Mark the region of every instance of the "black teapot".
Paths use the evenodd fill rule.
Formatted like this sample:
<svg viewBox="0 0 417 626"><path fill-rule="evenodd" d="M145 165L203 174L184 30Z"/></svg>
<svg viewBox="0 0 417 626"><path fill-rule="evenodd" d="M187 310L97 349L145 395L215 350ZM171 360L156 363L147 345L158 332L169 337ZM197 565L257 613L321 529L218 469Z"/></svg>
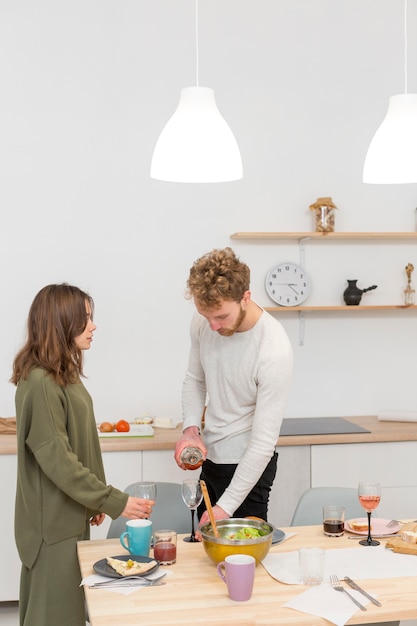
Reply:
<svg viewBox="0 0 417 626"><path fill-rule="evenodd" d="M360 289L357 285L357 280L351 280L347 279L348 285L343 294L344 302L345 300L346 305L359 305L363 293L377 288L377 285L373 285L369 287L364 289Z"/></svg>

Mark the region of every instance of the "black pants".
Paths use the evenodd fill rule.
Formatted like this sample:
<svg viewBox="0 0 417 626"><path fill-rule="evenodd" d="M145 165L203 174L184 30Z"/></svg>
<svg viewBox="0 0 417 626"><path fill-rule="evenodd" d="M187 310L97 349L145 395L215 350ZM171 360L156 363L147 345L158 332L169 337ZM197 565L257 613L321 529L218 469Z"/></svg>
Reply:
<svg viewBox="0 0 417 626"><path fill-rule="evenodd" d="M249 516L256 516L267 521L268 503L270 491L276 475L277 467L278 453L274 453L272 457L259 480L233 515L234 518L241 518ZM206 482L207 487L211 502L215 505L230 483L238 464L216 464L207 459L203 464L200 478ZM198 508L198 519L206 509L204 499Z"/></svg>

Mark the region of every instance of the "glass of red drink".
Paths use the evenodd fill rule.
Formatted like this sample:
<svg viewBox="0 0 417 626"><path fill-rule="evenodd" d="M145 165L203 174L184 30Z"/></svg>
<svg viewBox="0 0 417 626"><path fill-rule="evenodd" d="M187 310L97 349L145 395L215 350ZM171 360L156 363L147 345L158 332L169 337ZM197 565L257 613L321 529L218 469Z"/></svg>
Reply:
<svg viewBox="0 0 417 626"><path fill-rule="evenodd" d="M173 530L159 530L154 532L153 538L154 546L154 558L162 565L170 565L176 563L177 539L177 533Z"/></svg>
<svg viewBox="0 0 417 626"><path fill-rule="evenodd" d="M344 533L345 507L341 505L323 505L323 530L324 534L328 536L335 537L342 536Z"/></svg>

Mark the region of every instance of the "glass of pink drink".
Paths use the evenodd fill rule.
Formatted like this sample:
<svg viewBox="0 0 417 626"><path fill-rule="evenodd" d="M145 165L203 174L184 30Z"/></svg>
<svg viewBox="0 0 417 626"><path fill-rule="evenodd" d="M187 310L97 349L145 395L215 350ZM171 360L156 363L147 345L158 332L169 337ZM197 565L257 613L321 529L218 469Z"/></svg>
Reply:
<svg viewBox="0 0 417 626"><path fill-rule="evenodd" d="M376 546L381 543L371 538L371 513L378 507L381 497L381 490L380 483L376 482L359 482L358 491L359 502L366 512L368 519L368 534L367 538L358 542L362 545L367 546Z"/></svg>

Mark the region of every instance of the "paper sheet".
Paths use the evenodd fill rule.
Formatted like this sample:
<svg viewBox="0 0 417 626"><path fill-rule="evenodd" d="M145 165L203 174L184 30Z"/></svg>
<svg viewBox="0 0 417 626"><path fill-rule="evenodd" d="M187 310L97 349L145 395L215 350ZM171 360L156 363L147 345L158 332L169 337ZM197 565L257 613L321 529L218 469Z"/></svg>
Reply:
<svg viewBox="0 0 417 626"><path fill-rule="evenodd" d="M325 562L324 579L328 581L330 574L334 574L341 578L348 576L355 580L417 576L417 557L413 555L396 554L382 545L370 548L359 546L358 548L344 549L333 549L325 551ZM289 584L300 584L299 575L298 551L278 553L270 553L263 559L262 564L271 576L281 582Z"/></svg>
<svg viewBox="0 0 417 626"><path fill-rule="evenodd" d="M366 612L358 608L346 594L335 591L328 583L324 583L318 586L313 587L297 596L282 606L295 609L311 615L322 617L326 619L337 626L342 626L357 612L363 614L363 619L366 623ZM349 589L349 593L359 601L365 607L371 602L359 592Z"/></svg>

